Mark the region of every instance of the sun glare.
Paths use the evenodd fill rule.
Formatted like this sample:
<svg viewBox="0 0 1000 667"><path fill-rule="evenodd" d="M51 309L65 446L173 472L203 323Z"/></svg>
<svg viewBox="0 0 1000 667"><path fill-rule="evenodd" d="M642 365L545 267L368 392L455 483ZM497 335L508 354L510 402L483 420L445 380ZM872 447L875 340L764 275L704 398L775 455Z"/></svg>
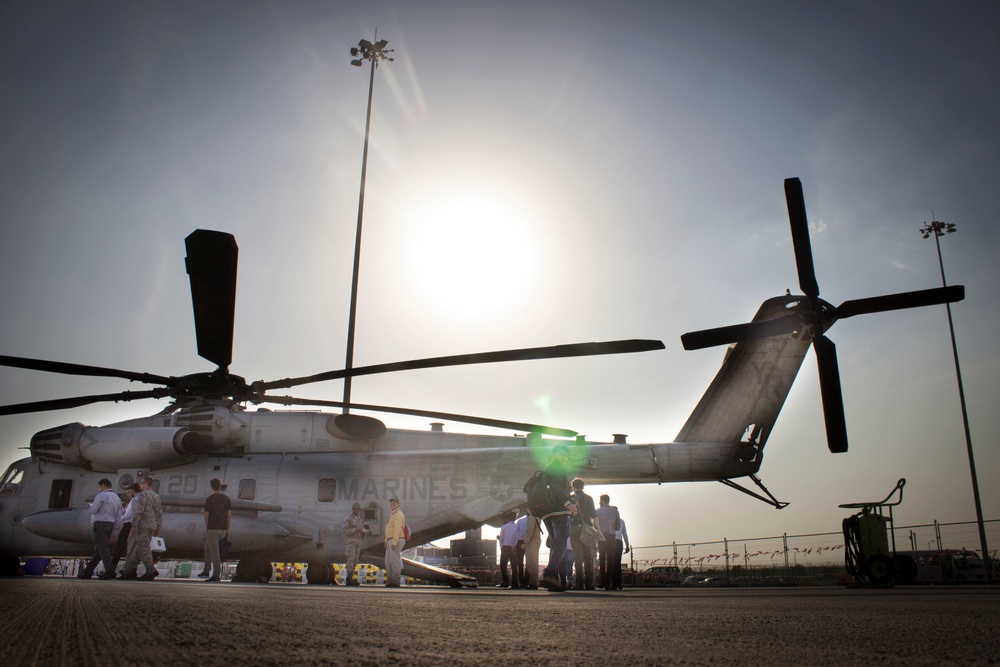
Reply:
<svg viewBox="0 0 1000 667"><path fill-rule="evenodd" d="M534 214L517 208L502 192L485 189L466 189L446 192L424 198L427 204L407 215L407 256L410 264L414 297L425 303L438 314L484 317L494 312L499 316L528 297L533 278L538 272L539 240L540 236Z"/></svg>

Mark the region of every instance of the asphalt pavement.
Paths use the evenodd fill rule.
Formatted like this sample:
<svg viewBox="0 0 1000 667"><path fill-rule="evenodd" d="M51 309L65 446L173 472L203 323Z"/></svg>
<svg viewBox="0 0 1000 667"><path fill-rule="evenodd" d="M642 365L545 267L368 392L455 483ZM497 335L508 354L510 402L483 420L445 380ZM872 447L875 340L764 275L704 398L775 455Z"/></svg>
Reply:
<svg viewBox="0 0 1000 667"><path fill-rule="evenodd" d="M39 665L151 665L157 667L177 665L492 665L809 665L987 665L1000 663L1000 590L997 586L920 587L885 589L835 588L673 588L559 593L484 589L342 587L293 584L207 584L200 580L106 581L45 576L0 579L0 627L4 666Z"/></svg>

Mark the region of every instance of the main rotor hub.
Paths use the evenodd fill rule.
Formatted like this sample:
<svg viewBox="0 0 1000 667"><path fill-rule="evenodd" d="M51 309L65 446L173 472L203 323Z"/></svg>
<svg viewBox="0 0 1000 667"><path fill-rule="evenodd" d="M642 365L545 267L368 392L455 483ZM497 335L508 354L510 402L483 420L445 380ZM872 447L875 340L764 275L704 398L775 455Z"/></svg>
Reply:
<svg viewBox="0 0 1000 667"><path fill-rule="evenodd" d="M248 393L246 379L237 375L217 371L213 373L199 373L187 375L179 378L174 388L174 396L179 400L194 398L210 400L215 399L230 399L240 402L245 401Z"/></svg>

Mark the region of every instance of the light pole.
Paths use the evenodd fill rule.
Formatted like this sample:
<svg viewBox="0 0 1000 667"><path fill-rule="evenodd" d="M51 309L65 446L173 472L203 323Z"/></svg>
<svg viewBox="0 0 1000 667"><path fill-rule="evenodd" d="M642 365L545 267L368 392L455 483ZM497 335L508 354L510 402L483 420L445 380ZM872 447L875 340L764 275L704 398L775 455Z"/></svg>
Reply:
<svg viewBox="0 0 1000 667"><path fill-rule="evenodd" d="M977 521L987 582L992 578L992 574L980 496L967 409L950 304L946 303L947 314L962 414L969 462ZM957 231L955 224L933 221L925 224L920 230L924 240L932 236L935 241L943 287L947 287L940 245L940 237Z"/></svg>
<svg viewBox="0 0 1000 667"><path fill-rule="evenodd" d="M360 260L363 213L373 92L374 73L380 61L395 60L387 55L394 51L386 49L388 42L384 39L374 43L361 39L357 47L350 48L350 54L356 58L350 64L361 68L364 59L371 62L366 121L357 222L353 265L352 282L345 368L344 388L343 409L344 414L349 413L352 381L350 371L353 367L353 362Z"/></svg>

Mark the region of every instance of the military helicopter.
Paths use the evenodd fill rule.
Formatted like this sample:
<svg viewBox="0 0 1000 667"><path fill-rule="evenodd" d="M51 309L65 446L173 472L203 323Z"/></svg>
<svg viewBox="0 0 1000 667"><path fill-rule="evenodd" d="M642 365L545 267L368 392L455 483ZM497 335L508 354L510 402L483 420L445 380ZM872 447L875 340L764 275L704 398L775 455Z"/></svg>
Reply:
<svg viewBox="0 0 1000 667"><path fill-rule="evenodd" d="M0 355L1 366L72 375L120 378L155 388L0 406L0 416L77 407L100 402L169 398L172 402L155 415L102 426L71 423L42 431L31 437L29 457L13 463L0 478L0 572L15 574L21 556L85 557L93 550L87 506L101 477L110 477L121 491L140 478L151 477L165 507L163 535L171 558L202 559L205 535L201 511L212 478L220 478L233 503L230 559L238 559L236 581L268 580L272 561L306 562L308 583L329 584L333 564L344 556L344 543L337 527L357 501L372 532L362 544L364 560L379 562L389 496L401 498L415 546L498 521L508 511L525 506L524 482L548 462L553 446L567 446L573 471L595 484L719 481L778 508L784 507L757 477L768 437L810 345L816 350L829 449L845 453L848 443L835 346L824 334L839 318L963 300L964 287L956 286L847 301L835 307L818 297L801 183L795 178L784 181L801 294L766 299L750 323L688 333L681 337L686 350L728 344L722 367L674 441L667 443L592 442L570 430L442 412L299 398L269 392L319 382L395 371L524 360L663 350L660 340L627 340L458 355L330 371L304 377L249 382L231 372L238 248L232 234L199 229L185 239L199 355L218 366L215 371L178 377ZM474 435L445 432L437 423L425 431L389 429L380 420L351 410L405 414L507 429L523 435ZM459 586L474 585L475 579L407 560L403 574ZM341 412L249 410L251 403L341 408ZM737 483L747 477L758 490Z"/></svg>

